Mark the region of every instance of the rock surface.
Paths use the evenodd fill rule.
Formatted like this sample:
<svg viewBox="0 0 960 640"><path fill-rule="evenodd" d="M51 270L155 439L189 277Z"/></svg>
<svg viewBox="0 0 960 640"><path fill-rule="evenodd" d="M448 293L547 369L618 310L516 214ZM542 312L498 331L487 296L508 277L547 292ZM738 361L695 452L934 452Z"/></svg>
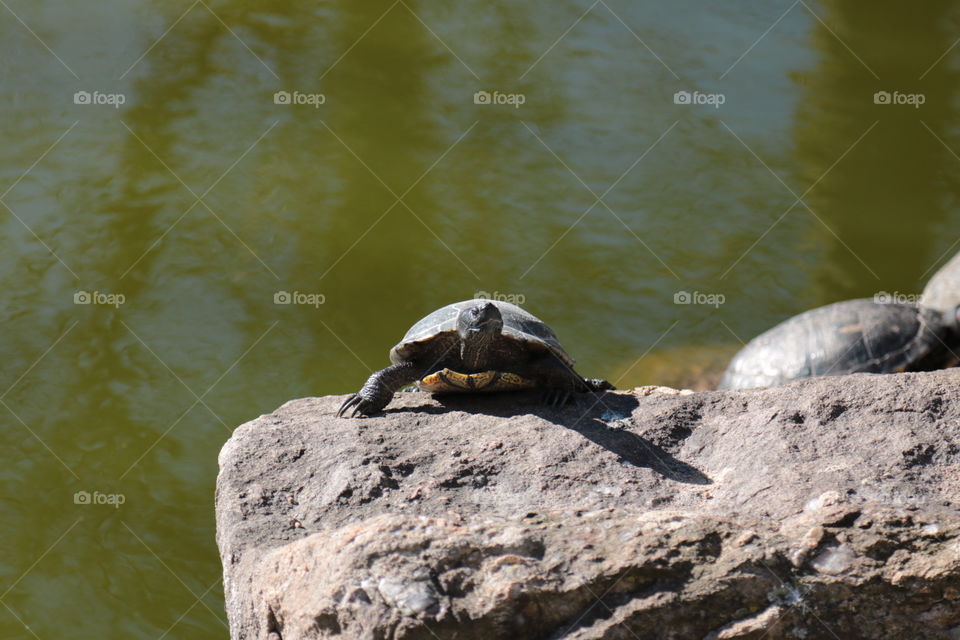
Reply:
<svg viewBox="0 0 960 640"><path fill-rule="evenodd" d="M960 302L960 251L947 262L947 263L937 270L924 289L922 295L922 305L944 311L953 310Z"/></svg>
<svg viewBox="0 0 960 640"><path fill-rule="evenodd" d="M540 408L533 393L435 399L423 393L399 394L384 414L366 420L333 417L343 397L299 399L238 428L221 453L217 493L217 530L233 639L367 638L372 639L710 639L960 638L960 369L929 373L818 378L769 389L691 393L652 387L585 397L561 410Z"/></svg>

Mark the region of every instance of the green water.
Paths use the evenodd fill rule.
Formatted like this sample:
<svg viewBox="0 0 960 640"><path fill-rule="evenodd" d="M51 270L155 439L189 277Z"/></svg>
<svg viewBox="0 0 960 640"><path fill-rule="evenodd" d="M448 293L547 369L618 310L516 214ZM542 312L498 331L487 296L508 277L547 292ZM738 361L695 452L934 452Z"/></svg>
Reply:
<svg viewBox="0 0 960 640"><path fill-rule="evenodd" d="M227 635L214 533L213 500L217 453L233 427L296 397L355 391L411 323L436 307L486 291L514 297L553 326L585 375L615 378L621 387L652 383L705 385L743 340L810 306L883 291L913 293L956 246L960 190L956 36L960 13L955 3L932 1L913 7L891 2L460 2L68 2L8 0L0 6L0 85L3 311L2 547L0 564L0 638L223 638ZM323 94L324 104L274 104L275 91ZM674 103L677 91L722 94L723 105ZM923 95L923 105L873 103L876 91ZM679 291L711 295L719 305L673 303ZM476 91L497 92L512 104L474 104ZM278 291L323 304L274 304ZM81 491L121 504L75 504ZM74 304L78 292L98 292L96 304ZM105 104L75 104L78 90Z"/></svg>

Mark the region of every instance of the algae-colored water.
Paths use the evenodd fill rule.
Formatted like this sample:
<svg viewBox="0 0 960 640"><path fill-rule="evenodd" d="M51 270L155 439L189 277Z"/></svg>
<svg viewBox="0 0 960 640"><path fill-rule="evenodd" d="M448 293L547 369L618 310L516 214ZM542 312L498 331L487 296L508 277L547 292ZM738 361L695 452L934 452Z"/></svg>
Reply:
<svg viewBox="0 0 960 640"><path fill-rule="evenodd" d="M233 427L294 397L355 391L414 320L441 305L485 292L518 300L553 326L585 375L610 377L621 387L643 384L706 385L741 341L810 306L881 292L913 294L954 248L960 226L960 132L957 128L958 6L936 0L908 9L896 2L467 2L68 2L8 0L0 6L0 108L5 136L0 151L3 401L0 628L2 638L223 638L227 635L212 516L217 454Z"/></svg>

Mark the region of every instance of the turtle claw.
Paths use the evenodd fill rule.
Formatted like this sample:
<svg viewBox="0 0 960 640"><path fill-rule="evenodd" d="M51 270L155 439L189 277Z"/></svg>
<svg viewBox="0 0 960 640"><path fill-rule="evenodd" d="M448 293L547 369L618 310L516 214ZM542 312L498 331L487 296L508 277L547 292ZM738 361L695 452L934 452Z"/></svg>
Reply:
<svg viewBox="0 0 960 640"><path fill-rule="evenodd" d="M364 398L356 392L345 400L337 412L337 417L348 417L369 416L380 411L381 407L376 407L375 404Z"/></svg>
<svg viewBox="0 0 960 640"><path fill-rule="evenodd" d="M587 379L585 380L591 391L596 392L614 390L617 388L611 383L604 379Z"/></svg>
<svg viewBox="0 0 960 640"><path fill-rule="evenodd" d="M544 391L543 398L544 402L547 406L556 407L560 407L566 405L571 399L572 395L569 391L560 389L548 389Z"/></svg>

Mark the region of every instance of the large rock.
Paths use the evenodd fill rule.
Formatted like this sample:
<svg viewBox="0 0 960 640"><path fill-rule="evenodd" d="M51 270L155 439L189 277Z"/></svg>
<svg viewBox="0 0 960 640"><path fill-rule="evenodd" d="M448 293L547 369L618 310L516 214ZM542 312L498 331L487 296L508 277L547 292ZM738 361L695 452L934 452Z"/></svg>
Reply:
<svg viewBox="0 0 960 640"><path fill-rule="evenodd" d="M420 393L399 394L385 414L369 419L338 419L333 415L343 397L299 399L238 428L221 453L217 493L217 527L233 638L343 638L452 640L641 638L710 639L960 638L960 369L930 373L810 379L771 389L685 393L653 388L583 397L562 411L537 407L533 393L437 400Z"/></svg>

